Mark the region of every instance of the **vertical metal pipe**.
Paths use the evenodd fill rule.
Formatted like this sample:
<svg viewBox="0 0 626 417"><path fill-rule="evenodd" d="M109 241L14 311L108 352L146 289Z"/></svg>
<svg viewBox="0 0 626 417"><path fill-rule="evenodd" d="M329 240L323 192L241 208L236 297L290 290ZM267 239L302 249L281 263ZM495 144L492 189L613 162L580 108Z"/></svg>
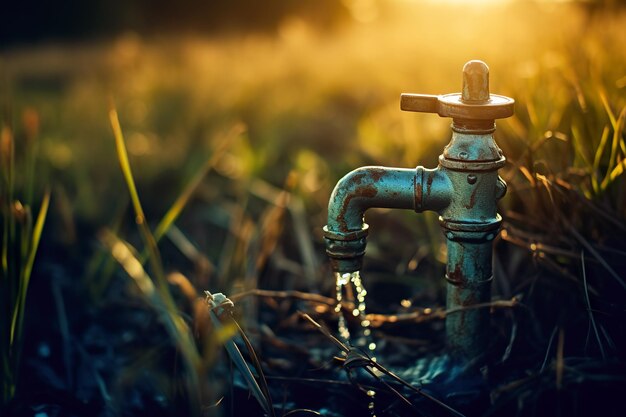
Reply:
<svg viewBox="0 0 626 417"><path fill-rule="evenodd" d="M479 360L485 352L488 344L489 316L488 308L472 308L471 306L490 301L490 289L492 277L492 244L488 241L474 241L462 239L453 236L447 240L448 259L446 268L447 290L447 308L450 312L446 318L446 333L451 355L467 364Z"/></svg>
<svg viewBox="0 0 626 417"><path fill-rule="evenodd" d="M503 194L502 185L496 170L504 165L504 159L493 138L492 132L482 134L454 132L451 141L440 158L440 167L449 177L455 193L449 204L441 212L440 223L447 240L448 257L446 270L447 288L447 310L452 311L446 318L446 330L448 345L453 358L466 364L478 363L488 348L489 309L472 307L477 304L489 302L491 293L490 289L492 277L492 241L497 233L501 220L497 212L496 202Z"/></svg>

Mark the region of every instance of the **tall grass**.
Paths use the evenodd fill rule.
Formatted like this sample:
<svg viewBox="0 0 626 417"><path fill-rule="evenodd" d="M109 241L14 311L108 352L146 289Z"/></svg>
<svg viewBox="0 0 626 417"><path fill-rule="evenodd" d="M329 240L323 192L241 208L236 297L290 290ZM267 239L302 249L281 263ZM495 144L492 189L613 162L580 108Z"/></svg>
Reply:
<svg viewBox="0 0 626 417"><path fill-rule="evenodd" d="M163 268L160 254L157 244L157 240L151 230L144 213L128 158L124 137L114 105L110 104L109 117L114 136L119 163L129 192L135 215L135 221L140 231L154 278L154 282L144 269L136 251L132 250L128 243L122 241L110 232L104 232L101 236L101 240L110 251L112 255L135 282L148 303L162 318L168 334L178 347L186 368L183 373L186 381L186 386L190 401L190 412L194 415L200 415L202 401L199 375L202 369L200 356L189 327L180 313L173 299ZM182 210L185 201L179 198L171 211ZM161 234L168 229L161 222ZM164 220L175 218L175 215L169 214Z"/></svg>
<svg viewBox="0 0 626 417"><path fill-rule="evenodd" d="M27 306L27 294L39 244L47 216L51 193L45 192L34 222L30 204L24 204L16 197L21 194L26 201L33 199L32 190L34 180L33 173L34 169L32 149L26 149L27 168L25 190L15 188L15 176L22 171L15 169L15 143L13 133L8 125L4 123L1 134L0 155L2 175L0 198L2 206L2 274L0 278L1 313L0 324L0 341L2 369L0 373L1 381L2 401L1 405L6 405L15 396L19 373L24 337L24 317ZM35 140L36 132L29 132L31 141Z"/></svg>
<svg viewBox="0 0 626 417"><path fill-rule="evenodd" d="M498 252L498 295L511 298L521 292L531 308L543 304L559 312L530 339L547 352L539 373L558 367L561 382L576 380L566 362L571 343L568 316L590 320L603 357L611 357L609 339L620 330L590 310L623 285L623 234L626 230L626 145L624 140L626 71L624 14L590 16L569 4L542 6L529 2L480 9L462 5L450 10L441 6L397 2L380 10L379 19L326 35L296 19L284 22L276 35L231 35L213 39L183 38L144 40L132 34L90 47L44 48L5 54L0 65L14 91L15 107L37 106L46 122L39 140L41 155L38 171L64 185L78 218L92 225L114 224L99 239L166 324L167 332L185 357L188 388L204 383L204 371L215 358L215 340L199 352L170 289L176 281L168 271L177 259L171 244L194 263L189 280L191 299L197 299L198 288L227 293L263 287L330 292L333 284L325 271L320 226L326 223L326 207L333 185L346 172L363 164L433 167L449 136L449 122L430 115L406 114L397 109L400 92L446 93L460 90L462 64L469 59L484 59L491 67L491 91L516 98L516 117L498 122L497 140L510 162L502 172L511 190L500 206L506 221ZM441 234L435 218L382 211L367 214L373 225L368 248L368 282L401 283L414 289L442 274L444 255ZM3 271L16 278L32 258L48 202L45 198L35 223L25 214L35 192L27 191L18 210L14 183L27 190L29 181L14 177L12 136L6 127L2 143ZM134 220L130 225L120 213L120 166ZM109 92L117 98L117 109L101 104ZM101 293L110 281L93 272ZM255 324L254 308L249 308L243 320ZM2 327L3 341L10 341L10 327ZM581 310L569 315L572 303ZM116 145L110 144L112 126ZM554 343L558 353L551 363Z"/></svg>
<svg viewBox="0 0 626 417"><path fill-rule="evenodd" d="M186 388L189 398L189 409L192 415L201 415L202 403L208 400L206 390L206 372L215 360L215 351L219 344L224 344L229 351L239 352L231 339L238 326L229 325L225 327L215 323L213 335L208 333L206 320L207 310L195 308L201 300L196 289L186 277L179 273L172 273L166 276L164 271L158 243L170 230L205 177L221 159L231 140L242 132L237 125L227 134L197 171L163 216L153 232L144 211L127 152L127 143L124 137L116 109L111 101L109 117L114 137L118 160L133 208L135 222L142 238L144 249L141 254L128 243L123 240L110 230L104 229L100 234L99 238L112 257L123 269L136 285L147 304L163 320L168 335L176 345L184 364L180 374L186 383ZM176 286L184 293L188 301L194 308L191 324L173 298L173 290ZM238 365L246 364L240 354L233 358ZM197 339L192 335L192 328L200 335L205 335ZM271 405L265 407L269 415L273 413ZM97 255L95 264L101 263L102 259ZM255 380L246 365L245 365L249 377ZM146 262L150 268L150 275L144 266ZM98 279L98 274L92 274L90 279ZM267 389L262 396L268 398ZM246 341L243 331L238 329ZM208 397L215 396L209 392ZM185 243L193 248L193 244ZM205 348L200 350L202 343Z"/></svg>

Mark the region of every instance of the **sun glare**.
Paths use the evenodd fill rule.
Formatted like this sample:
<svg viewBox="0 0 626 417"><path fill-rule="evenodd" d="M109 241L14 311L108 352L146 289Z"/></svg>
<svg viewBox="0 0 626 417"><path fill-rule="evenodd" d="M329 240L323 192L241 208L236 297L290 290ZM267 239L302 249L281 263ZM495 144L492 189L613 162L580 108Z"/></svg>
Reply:
<svg viewBox="0 0 626 417"><path fill-rule="evenodd" d="M497 6L506 5L514 2L516 0L394 0L387 3L387 6L394 3L402 8L407 7L425 5L451 7L461 7L459 6L482 8L492 6ZM361 23L368 23L378 20L381 15L381 9L384 5L375 0L342 0L342 2L354 20ZM545 2L565 2L570 0L537 0Z"/></svg>
<svg viewBox="0 0 626 417"><path fill-rule="evenodd" d="M510 3L515 0L395 0L400 2L415 3L423 3L444 4L467 5L486 5L503 4Z"/></svg>

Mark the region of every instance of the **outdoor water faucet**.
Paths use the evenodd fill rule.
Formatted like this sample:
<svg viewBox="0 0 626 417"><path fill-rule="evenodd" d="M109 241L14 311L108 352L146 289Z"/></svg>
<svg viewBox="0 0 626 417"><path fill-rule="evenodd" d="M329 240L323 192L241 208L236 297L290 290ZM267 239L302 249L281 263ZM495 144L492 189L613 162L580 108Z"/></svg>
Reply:
<svg viewBox="0 0 626 417"><path fill-rule="evenodd" d="M489 322L489 310L461 308L489 301L491 296L492 266L492 242L498 232L501 222L496 205L506 192L506 184L496 173L505 163L505 158L494 140L495 120L512 116L514 111L514 99L489 93L489 70L485 62L474 60L466 63L463 69L462 93L441 95L401 94L401 110L432 113L453 119L451 140L439 157L439 166L432 170L421 166L411 169L370 166L359 168L349 173L338 182L329 200L328 222L324 229L326 248L335 272L346 273L361 270L369 226L364 221L364 212L371 207L411 209L419 212L430 210L439 213L439 222L447 241L447 309L456 311L446 316L446 335L452 356L460 360L471 361L483 355L487 347Z"/></svg>

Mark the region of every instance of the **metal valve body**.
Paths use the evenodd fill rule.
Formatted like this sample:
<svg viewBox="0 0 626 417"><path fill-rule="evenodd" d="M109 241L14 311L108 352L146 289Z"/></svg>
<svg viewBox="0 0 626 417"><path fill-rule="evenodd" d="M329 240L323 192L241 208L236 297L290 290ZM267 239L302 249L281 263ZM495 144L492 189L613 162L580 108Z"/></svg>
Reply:
<svg viewBox="0 0 626 417"><path fill-rule="evenodd" d="M363 167L350 172L338 182L330 197L327 224L324 228L327 253L331 259L334 271L343 273L361 270L368 229L363 217L366 210L373 207L411 209L417 212L429 210L438 212L440 225L447 239L447 309L457 311L446 317L447 341L453 357L465 361L474 360L484 354L488 342L489 312L485 309L456 309L489 301L491 293L492 269L492 242L499 230L501 218L497 212L496 202L506 193L506 184L496 173L505 163L505 158L494 140L495 120L513 115L514 99L489 93L489 68L482 61L469 61L463 68L463 92L438 96L413 94L401 94L401 110L434 113L453 119L451 140L440 156L438 168L429 169L419 166L413 169L382 167Z"/></svg>

